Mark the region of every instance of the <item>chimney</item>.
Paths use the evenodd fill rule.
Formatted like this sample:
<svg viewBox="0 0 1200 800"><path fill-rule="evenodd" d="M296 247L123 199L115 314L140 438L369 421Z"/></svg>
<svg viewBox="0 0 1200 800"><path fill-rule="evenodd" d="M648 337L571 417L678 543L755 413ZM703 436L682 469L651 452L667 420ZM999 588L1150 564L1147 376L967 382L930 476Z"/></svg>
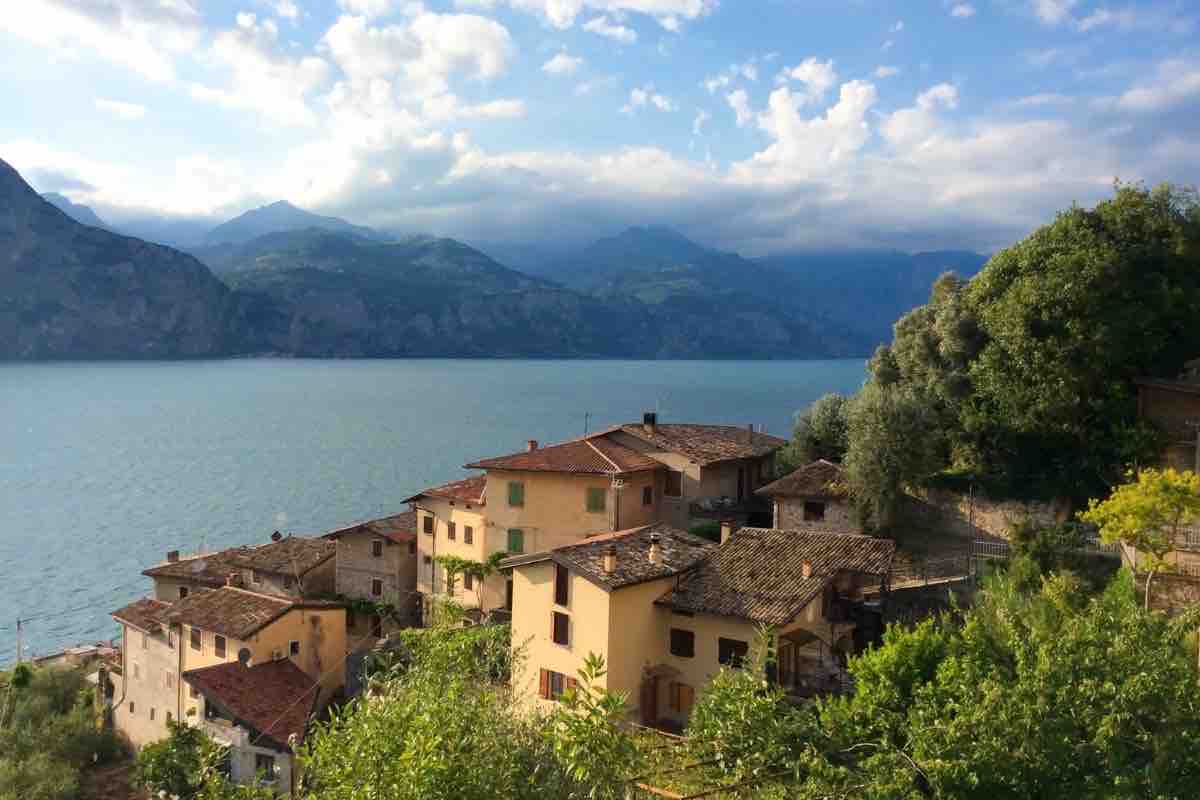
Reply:
<svg viewBox="0 0 1200 800"><path fill-rule="evenodd" d="M657 423L657 412L645 412L643 415L643 428L646 433L653 434L655 431Z"/></svg>
<svg viewBox="0 0 1200 800"><path fill-rule="evenodd" d="M180 552L177 550L173 550L167 552L166 558L168 563L175 563L179 561L180 556Z"/></svg>
<svg viewBox="0 0 1200 800"><path fill-rule="evenodd" d="M280 531L276 530L270 537L272 542L276 542L280 541L283 537Z"/></svg>
<svg viewBox="0 0 1200 800"><path fill-rule="evenodd" d="M749 444L754 444L754 423L747 424L747 440Z"/></svg>
<svg viewBox="0 0 1200 800"><path fill-rule="evenodd" d="M616 570L617 551L615 545L610 544L603 552L602 570L606 574L610 574Z"/></svg>
<svg viewBox="0 0 1200 800"><path fill-rule="evenodd" d="M649 561L654 564L662 564L662 555L660 541L660 537L658 533L654 532L649 535Z"/></svg>
<svg viewBox="0 0 1200 800"><path fill-rule="evenodd" d="M807 579L812 577L812 565L811 561L802 561L801 570L802 578Z"/></svg>
<svg viewBox="0 0 1200 800"><path fill-rule="evenodd" d="M233 587L241 586L242 582L242 578L239 572L231 572L227 574L226 582L226 586Z"/></svg>
<svg viewBox="0 0 1200 800"><path fill-rule="evenodd" d="M537 450L539 445L538 440L534 439L527 440L527 451L531 452Z"/></svg>
<svg viewBox="0 0 1200 800"><path fill-rule="evenodd" d="M723 520L720 524L720 543L724 544L729 540L739 527L735 520Z"/></svg>

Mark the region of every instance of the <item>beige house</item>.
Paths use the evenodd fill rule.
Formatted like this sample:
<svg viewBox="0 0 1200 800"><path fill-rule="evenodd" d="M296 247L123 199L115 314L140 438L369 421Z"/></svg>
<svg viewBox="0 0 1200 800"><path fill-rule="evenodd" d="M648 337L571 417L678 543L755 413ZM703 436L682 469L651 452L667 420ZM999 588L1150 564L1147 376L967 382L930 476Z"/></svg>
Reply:
<svg viewBox="0 0 1200 800"><path fill-rule="evenodd" d="M512 640L514 648L524 648L525 658L512 677L515 695L535 704L554 702L571 684L590 652L604 656L608 671L600 685L625 695L633 716L645 724L676 728L685 722L696 697L722 666L743 664L762 626L770 628L778 648L778 662L770 667L770 676L799 696L834 690L841 685L845 654L860 649L880 632L878 601L867 601L867 592L885 588L895 543L863 536L806 530L740 529L718 546L661 523L506 560L502 566L513 574Z"/></svg>
<svg viewBox="0 0 1200 800"><path fill-rule="evenodd" d="M166 722L183 720L199 723L197 695L185 687L180 678L188 671L238 660L241 653L253 664L286 659L319 684L319 704L327 703L345 683L345 609L338 603L285 598L231 586L195 592L172 603L146 597L112 613L121 628L122 669L113 708L114 725L138 748L167 735Z"/></svg>
<svg viewBox="0 0 1200 800"><path fill-rule="evenodd" d="M860 533L861 529L852 512L844 469L839 465L822 459L803 466L783 477L756 490L756 494L770 500L772 505L773 527L781 529L801 528L846 533Z"/></svg>
<svg viewBox="0 0 1200 800"><path fill-rule="evenodd" d="M405 501L413 504L417 532L416 589L421 596L427 598L446 594L446 573L437 560L440 556L451 555L482 563L490 554L504 549L504 545L493 532L489 538L486 515L486 479L483 474L426 489ZM497 608L504 606L505 590L503 583L492 581L488 587L478 586L472 579L459 576L453 588L453 599L470 608Z"/></svg>
<svg viewBox="0 0 1200 800"><path fill-rule="evenodd" d="M281 793L293 793L298 783L293 753L304 738L310 718L320 709L318 683L287 658L260 663L233 661L188 671L181 676L192 694L197 695L197 723L210 738L229 749L228 777L236 783L267 782Z"/></svg>
<svg viewBox="0 0 1200 800"><path fill-rule="evenodd" d="M195 592L225 586L230 574L236 574L244 586L263 593L297 598L333 594L336 585L335 542L329 539L312 537L282 536L277 533L270 542L255 546L242 546L211 553L181 557L178 551L168 552L166 561L142 572L154 581L154 597L169 603L184 598Z"/></svg>
<svg viewBox="0 0 1200 800"><path fill-rule="evenodd" d="M336 543L336 591L340 596L391 605L396 609L401 621L385 620L376 615L361 619L351 610L347 611L348 636L352 643L379 638L400 625L414 625L420 620L420 606L417 591L418 554L417 539L417 515L414 510L391 516L355 524L328 533L321 537Z"/></svg>

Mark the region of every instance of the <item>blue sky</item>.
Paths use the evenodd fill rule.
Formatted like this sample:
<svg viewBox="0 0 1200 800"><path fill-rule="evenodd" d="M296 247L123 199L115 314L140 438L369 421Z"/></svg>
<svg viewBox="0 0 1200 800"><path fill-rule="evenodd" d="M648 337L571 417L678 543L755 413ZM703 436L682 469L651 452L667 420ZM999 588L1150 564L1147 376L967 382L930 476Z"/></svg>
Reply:
<svg viewBox="0 0 1200 800"><path fill-rule="evenodd" d="M1200 168L1200 5L1188 0L1133 2L1080 0L462 0L24 0L0 18L1 153L42 191L61 191L115 222L148 213L223 218L276 199L397 231L439 233L477 241L593 238L631 224L668 223L701 241L751 254L806 247L995 248L1008 244L1070 203L1092 203L1110 193L1113 179L1196 183Z"/></svg>

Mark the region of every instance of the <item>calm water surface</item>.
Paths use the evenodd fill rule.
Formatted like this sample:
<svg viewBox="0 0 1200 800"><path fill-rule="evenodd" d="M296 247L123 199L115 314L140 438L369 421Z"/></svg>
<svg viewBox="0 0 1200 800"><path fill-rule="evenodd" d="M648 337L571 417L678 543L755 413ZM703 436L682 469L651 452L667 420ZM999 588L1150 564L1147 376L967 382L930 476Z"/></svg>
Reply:
<svg viewBox="0 0 1200 800"><path fill-rule="evenodd" d="M349 522L402 510L401 499L428 485L463 476L462 463L517 450L531 437L547 442L580 435L588 413L592 430L657 409L661 420L765 425L772 434L787 435L794 412L827 391L855 391L863 378L863 361L678 362L446 360L374 360L364 361L234 360L205 362L0 365L0 664L15 657L15 619L35 617L24 629L25 655L116 634L109 612L146 593L151 583L139 573L173 549L187 551L266 541L272 530L315 534Z"/></svg>

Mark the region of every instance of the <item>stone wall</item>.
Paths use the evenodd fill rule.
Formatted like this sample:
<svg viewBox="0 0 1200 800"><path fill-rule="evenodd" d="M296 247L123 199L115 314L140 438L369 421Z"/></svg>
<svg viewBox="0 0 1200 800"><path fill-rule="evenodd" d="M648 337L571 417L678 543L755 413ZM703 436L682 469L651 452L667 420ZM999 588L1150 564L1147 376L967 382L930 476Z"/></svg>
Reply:
<svg viewBox="0 0 1200 800"><path fill-rule="evenodd" d="M852 512L849 502L843 500L811 499L815 502L823 502L825 507L824 519L820 521L804 521L804 510L805 498L781 497L774 502L774 527L782 529L795 529L841 531L859 531L860 527Z"/></svg>
<svg viewBox="0 0 1200 800"><path fill-rule="evenodd" d="M1183 611L1200 604L1200 577L1167 573L1158 573L1152 578L1150 595L1152 608L1174 613ZM1140 598L1145 588L1145 574L1139 573L1136 580L1136 589Z"/></svg>
<svg viewBox="0 0 1200 800"><path fill-rule="evenodd" d="M1064 501L1045 502L1009 500L997 501L978 494L971 496L945 490L923 490L906 497L899 512L899 522L907 527L933 529L944 534L956 535L968 539L1009 538L1013 525L1026 521L1043 526L1050 526L1070 519L1070 506Z"/></svg>

